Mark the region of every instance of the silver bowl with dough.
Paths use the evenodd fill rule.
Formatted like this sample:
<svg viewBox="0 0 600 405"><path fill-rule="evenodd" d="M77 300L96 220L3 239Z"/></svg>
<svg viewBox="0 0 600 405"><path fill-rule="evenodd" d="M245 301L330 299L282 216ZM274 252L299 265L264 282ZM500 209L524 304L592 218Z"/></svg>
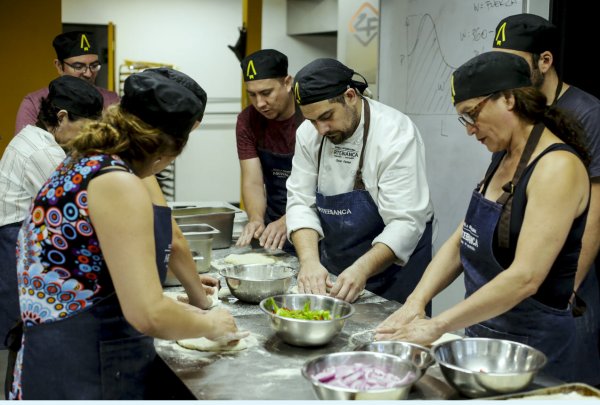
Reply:
<svg viewBox="0 0 600 405"><path fill-rule="evenodd" d="M346 321L354 314L355 310L353 305L342 300L328 296L308 294L285 294L266 298L260 302L260 309L269 316L271 327L279 338L289 344L297 346L316 346L328 344L334 337L340 333ZM293 310L303 309L306 302L310 302L310 310L328 310L332 320L313 320L297 319L275 315L273 303L278 307Z"/></svg>
<svg viewBox="0 0 600 405"><path fill-rule="evenodd" d="M514 392L526 388L532 381L537 373L545 366L547 359L542 352L530 346L512 341L499 339L483 338L466 338L458 340L453 340L434 346L432 350L435 358L446 380L462 394L471 398L475 398Z"/></svg>
<svg viewBox="0 0 600 405"><path fill-rule="evenodd" d="M224 277L232 295L242 301L255 304L261 302L264 298L279 294L285 293L290 286L293 277L296 273L289 267L276 264L250 264L246 265L238 265L226 268L220 270L220 275Z"/></svg>

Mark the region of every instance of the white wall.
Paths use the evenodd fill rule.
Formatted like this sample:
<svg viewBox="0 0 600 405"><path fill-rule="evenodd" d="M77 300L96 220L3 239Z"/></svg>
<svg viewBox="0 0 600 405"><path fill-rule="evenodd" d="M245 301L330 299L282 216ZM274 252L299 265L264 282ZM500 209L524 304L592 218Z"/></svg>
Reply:
<svg viewBox="0 0 600 405"><path fill-rule="evenodd" d="M121 65L124 60L147 61L174 64L180 70L197 80L207 92L209 100L206 115L200 128L192 133L188 145L176 162L175 194L178 201L217 201L238 202L240 198L240 177L235 140L235 121L240 109L241 73L238 60L227 46L235 44L238 38L238 29L242 24L242 1L237 0L62 0L63 23L104 24L112 21L116 27L116 64ZM262 42L263 48L275 48L288 55L292 74L317 57L336 57L335 37L313 36L286 36L286 0L263 0L263 25Z"/></svg>

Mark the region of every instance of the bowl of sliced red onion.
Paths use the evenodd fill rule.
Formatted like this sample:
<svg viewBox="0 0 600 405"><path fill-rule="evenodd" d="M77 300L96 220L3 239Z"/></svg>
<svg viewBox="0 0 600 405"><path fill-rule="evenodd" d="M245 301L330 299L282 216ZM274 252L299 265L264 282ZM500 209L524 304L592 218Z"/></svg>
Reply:
<svg viewBox="0 0 600 405"><path fill-rule="evenodd" d="M412 386L421 377L421 372L416 365L411 362L390 354L371 352L340 352L320 356L306 362L302 369L302 374L312 385L317 397L323 400L391 400L406 399Z"/></svg>

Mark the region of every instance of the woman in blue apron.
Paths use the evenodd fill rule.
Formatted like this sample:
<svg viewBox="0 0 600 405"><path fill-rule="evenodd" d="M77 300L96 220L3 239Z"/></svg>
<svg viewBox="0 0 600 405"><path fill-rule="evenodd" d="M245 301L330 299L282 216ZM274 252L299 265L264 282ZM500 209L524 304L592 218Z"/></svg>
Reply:
<svg viewBox="0 0 600 405"><path fill-rule="evenodd" d="M508 53L492 52L479 55L460 67L453 75L452 93L460 122L492 152L502 152L495 156L483 182L474 190L464 222L440 250L406 305L381 324L376 339L406 339L428 344L444 333L464 328L467 336L507 339L535 347L547 356L548 362L543 373L565 381L573 380L575 324L569 305L588 208L590 185L585 165L590 159L581 141L583 135L579 127L559 110L546 107L545 97L531 86L529 66L523 58ZM420 319L419 303L445 288L459 273L464 270L466 293L464 301L429 320Z"/></svg>
<svg viewBox="0 0 600 405"><path fill-rule="evenodd" d="M19 234L18 267L21 312L24 328L14 370L10 397L17 399L141 399L149 397L154 359L153 337L176 339L203 336L213 339L237 331L234 320L226 310L204 312L163 297L161 283L165 276L171 233L171 217L169 208L153 206L148 193L140 179L160 171L180 153L203 108L201 101L189 89L166 77L150 71L129 76L125 83L125 94L120 105L111 107L100 122L88 126L69 145L72 153L56 170L35 199L31 214L24 222ZM155 258L146 254L154 250Z"/></svg>
<svg viewBox="0 0 600 405"><path fill-rule="evenodd" d="M324 235L320 245L321 264L337 276L372 248L372 242L386 227L379 213L378 208L363 183L362 176L363 156L368 137L370 121L370 111L368 99L363 99L365 116L363 141L359 164L353 190L342 194L326 196L317 190L316 197L317 210ZM426 228L408 262L405 266L392 265L380 273L368 279L365 288L369 291L390 300L404 302L417 284L431 258L432 224L428 221ZM319 155L317 173L320 166L322 146L326 138L324 137L319 150ZM338 212L344 209L345 215L329 215L328 212ZM426 314L431 315L431 303L427 303Z"/></svg>

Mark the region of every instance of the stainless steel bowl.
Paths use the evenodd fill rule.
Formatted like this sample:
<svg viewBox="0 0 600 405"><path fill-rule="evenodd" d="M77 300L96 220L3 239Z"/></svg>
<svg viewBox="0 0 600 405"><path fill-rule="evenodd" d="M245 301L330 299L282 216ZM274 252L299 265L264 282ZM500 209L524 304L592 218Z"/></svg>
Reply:
<svg viewBox="0 0 600 405"><path fill-rule="evenodd" d="M312 385L314 391L319 399L324 400L397 400L406 399L412 386L421 376L420 370L412 363L390 354L363 351L365 352L343 352L327 354L308 361L302 367L302 374ZM317 380L314 376L329 368L344 365L351 365L357 363L361 363L395 375L404 382L390 388L374 390L362 391L332 386Z"/></svg>
<svg viewBox="0 0 600 405"><path fill-rule="evenodd" d="M310 310L329 310L332 320L303 320L279 316L274 314L268 298L263 299L260 303L260 309L270 317L270 325L280 339L289 344L299 346L317 346L327 344L341 331L345 323L354 313L355 309L353 305L342 300L327 296L308 294L286 294L272 297L277 307L285 307L289 309L303 309L305 302L310 301Z"/></svg>
<svg viewBox="0 0 600 405"><path fill-rule="evenodd" d="M275 295L285 293L289 287L295 272L290 268L285 266L273 264L254 264L250 265L239 265L226 268L220 270L220 275L224 277L232 295L244 302L253 303L258 303L265 298Z"/></svg>
<svg viewBox="0 0 600 405"><path fill-rule="evenodd" d="M545 366L547 359L542 352L528 345L506 340L485 338L465 338L442 343L435 346L432 350L444 376L448 382L464 395L474 398L513 392L523 389L531 383L537 372Z"/></svg>
<svg viewBox="0 0 600 405"><path fill-rule="evenodd" d="M401 341L379 341L377 342L373 342L362 345L355 349L355 351L365 351L391 354L396 356L403 360L409 361L416 365L423 375L431 365L435 363L434 357L431 351L427 348L413 343Z"/></svg>

